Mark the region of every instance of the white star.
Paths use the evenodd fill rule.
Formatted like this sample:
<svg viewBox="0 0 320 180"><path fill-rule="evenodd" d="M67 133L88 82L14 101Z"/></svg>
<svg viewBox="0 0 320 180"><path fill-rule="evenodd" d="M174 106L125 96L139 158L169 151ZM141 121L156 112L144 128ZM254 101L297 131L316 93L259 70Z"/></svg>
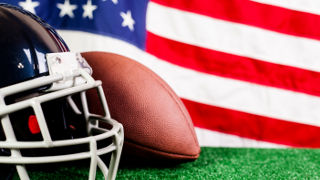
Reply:
<svg viewBox="0 0 320 180"><path fill-rule="evenodd" d="M76 9L77 9L77 5L74 5L70 4L70 0L65 0L64 4L58 3L57 6L60 10L59 18L60 17L65 17L63 16L67 15L72 18L74 17L73 11Z"/></svg>
<svg viewBox="0 0 320 180"><path fill-rule="evenodd" d="M32 0L27 0L24 2L20 2L18 3L19 5L20 6L24 9L31 12L31 13L36 14L35 9L35 7L39 6L40 3L38 2L32 2Z"/></svg>
<svg viewBox="0 0 320 180"><path fill-rule="evenodd" d="M92 1L90 0L88 0L86 5L84 5L82 6L84 11L83 14L83 18L89 17L87 18L92 19L93 19L93 11L98 8L97 7L96 5L92 5Z"/></svg>
<svg viewBox="0 0 320 180"><path fill-rule="evenodd" d="M118 0L112 0L113 3L116 4L118 3ZM105 2L107 0L101 0Z"/></svg>
<svg viewBox="0 0 320 180"><path fill-rule="evenodd" d="M131 15L131 11L129 10L126 12L128 13L120 12L120 16L123 18L122 27L129 26L127 27L131 30L129 31L132 31L134 30L134 26L135 22L132 17Z"/></svg>

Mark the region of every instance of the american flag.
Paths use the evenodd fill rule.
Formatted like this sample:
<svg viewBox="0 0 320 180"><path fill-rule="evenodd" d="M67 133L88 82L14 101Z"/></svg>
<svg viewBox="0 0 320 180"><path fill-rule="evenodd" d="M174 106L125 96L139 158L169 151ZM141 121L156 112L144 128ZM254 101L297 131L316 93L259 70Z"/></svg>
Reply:
<svg viewBox="0 0 320 180"><path fill-rule="evenodd" d="M182 99L190 113L194 123L199 141L201 146L235 147L320 147L320 68L320 1L314 0L149 0L12 0L2 1L19 6L41 17L55 27L73 51L105 51L117 53L131 58L147 66L164 79Z"/></svg>

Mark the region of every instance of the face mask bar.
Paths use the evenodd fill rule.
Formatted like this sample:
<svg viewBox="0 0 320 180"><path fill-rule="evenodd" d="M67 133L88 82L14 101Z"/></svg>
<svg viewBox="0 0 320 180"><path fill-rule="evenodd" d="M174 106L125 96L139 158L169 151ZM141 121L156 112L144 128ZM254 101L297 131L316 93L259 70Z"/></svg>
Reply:
<svg viewBox="0 0 320 180"><path fill-rule="evenodd" d="M0 141L0 148L10 149L12 156L0 156L0 163L5 164L15 164L20 179L29 179L27 171L24 165L31 164L52 163L70 161L90 158L89 180L95 179L97 165L106 179L115 179L119 163L124 137L122 125L111 118L103 90L101 86L101 81L95 81L87 72L82 69L78 69L71 75L75 78L79 77L83 78L86 82L68 88L50 92L43 95L7 105L4 99L8 96L29 90L42 87L50 84L59 82L66 78L61 74L56 74L39 78L0 89L0 116L2 125L6 139L5 141ZM88 137L82 138L63 140L52 140L44 116L42 109L41 104L45 102L64 97L71 98L71 94L80 93L81 101L83 107L83 111L87 124ZM33 108L36 115L43 141L17 141L9 116L9 114L29 107ZM24 157L21 153L19 149L48 148L71 146L81 144L89 144L89 151L71 154L36 157ZM86 91L93 88L97 89L98 94L105 113L103 116L89 113L86 95ZM97 141L103 140L108 138L112 138L112 143L106 147L98 149L97 145ZM112 154L108 168L99 156L108 153ZM113 127L110 129L105 129L99 126L99 123L107 123ZM98 135L91 135L94 133Z"/></svg>

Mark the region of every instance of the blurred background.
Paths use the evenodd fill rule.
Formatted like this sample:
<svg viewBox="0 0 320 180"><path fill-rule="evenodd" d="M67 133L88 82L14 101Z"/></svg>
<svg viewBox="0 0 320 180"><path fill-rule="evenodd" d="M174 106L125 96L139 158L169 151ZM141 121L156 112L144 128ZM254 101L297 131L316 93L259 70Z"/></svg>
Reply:
<svg viewBox="0 0 320 180"><path fill-rule="evenodd" d="M179 0L65 0L1 0L5 2L19 6L39 16L57 29L72 51L101 51L112 52L126 56L144 64L164 79L182 99L188 110L195 126L200 145L208 147L245 147L280 148L284 147L315 148L320 147L320 97L320 29L320 1L310 0L192 0L185 1Z"/></svg>

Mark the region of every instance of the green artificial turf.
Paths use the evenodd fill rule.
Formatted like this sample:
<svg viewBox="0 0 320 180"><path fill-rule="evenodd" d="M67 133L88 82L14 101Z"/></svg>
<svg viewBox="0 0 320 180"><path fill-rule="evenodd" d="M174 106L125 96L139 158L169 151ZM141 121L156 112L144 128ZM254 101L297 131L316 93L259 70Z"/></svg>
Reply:
<svg viewBox="0 0 320 180"><path fill-rule="evenodd" d="M128 162L122 161L121 166L118 172L117 179L135 179L139 180L152 179L179 179L183 180L196 179L279 179L320 179L320 150L316 149L266 149L212 148L202 148L201 155L197 161L173 165L157 164L157 162L147 163L140 161L132 161ZM87 179L88 168L81 164L74 163L74 166L69 165L61 167L55 167L50 169L32 170L31 179ZM97 179L103 179L101 172L98 172Z"/></svg>

